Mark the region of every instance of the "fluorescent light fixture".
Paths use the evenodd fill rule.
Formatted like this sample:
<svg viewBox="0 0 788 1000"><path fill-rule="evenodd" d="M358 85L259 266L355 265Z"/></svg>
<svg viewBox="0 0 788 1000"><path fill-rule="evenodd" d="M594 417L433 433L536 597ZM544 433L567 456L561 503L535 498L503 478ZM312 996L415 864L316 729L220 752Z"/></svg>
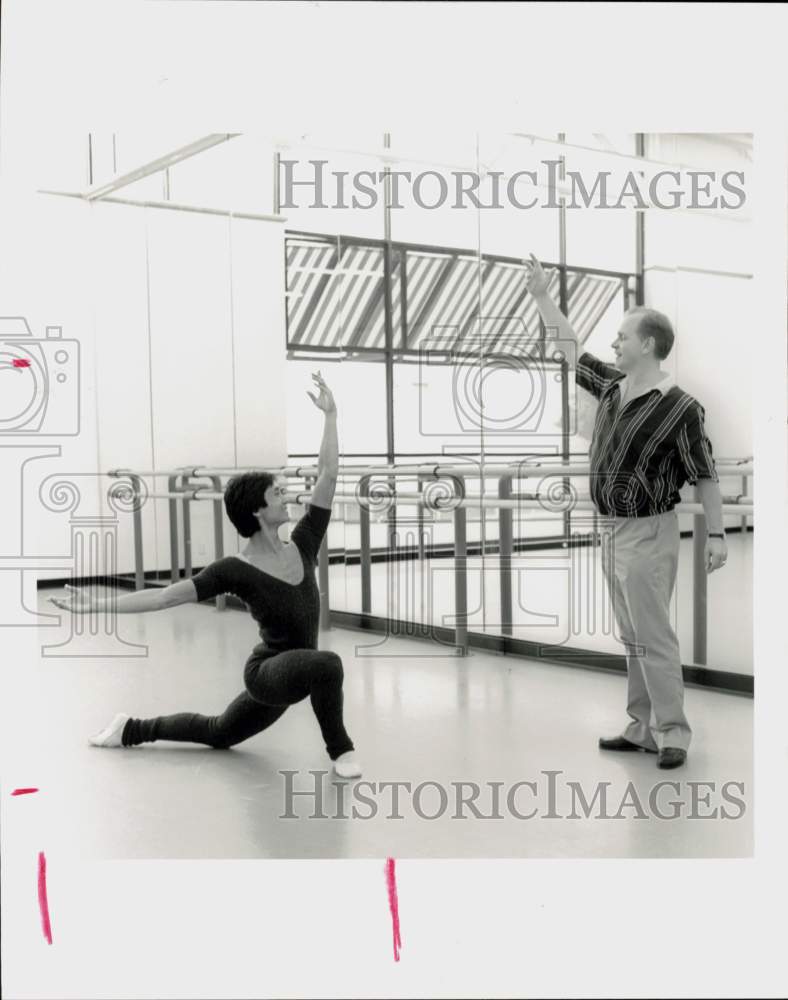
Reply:
<svg viewBox="0 0 788 1000"><path fill-rule="evenodd" d="M330 274L332 276L346 275L355 276L369 276L381 278L385 276L382 271L364 269L338 268L304 265L288 266L288 271L293 271Z"/></svg>
<svg viewBox="0 0 788 1000"><path fill-rule="evenodd" d="M460 261L477 263L481 257L476 255L462 254L457 254L448 249L444 252L431 252L406 248L408 256L435 259L444 261L450 257Z"/></svg>
<svg viewBox="0 0 788 1000"><path fill-rule="evenodd" d="M291 346L290 351L295 358L302 359L312 359L321 360L342 359L346 357L346 353L344 350L328 349L319 352L317 351L302 350L296 346Z"/></svg>
<svg viewBox="0 0 788 1000"><path fill-rule="evenodd" d="M567 157L584 154L594 160L595 165L607 164L612 169L640 170L658 172L668 169L683 169L702 170L702 167L679 161L662 161L607 149L599 149L579 144L567 143L531 134L513 133L515 138L527 142L530 146L554 157L561 156Z"/></svg>

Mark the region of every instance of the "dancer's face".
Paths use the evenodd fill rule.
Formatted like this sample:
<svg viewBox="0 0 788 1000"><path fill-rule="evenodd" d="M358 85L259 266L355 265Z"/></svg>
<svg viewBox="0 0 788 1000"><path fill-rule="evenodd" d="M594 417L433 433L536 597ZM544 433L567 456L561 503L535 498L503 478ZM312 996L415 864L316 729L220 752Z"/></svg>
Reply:
<svg viewBox="0 0 788 1000"><path fill-rule="evenodd" d="M267 505L258 512L261 520L270 525L276 527L289 521L289 514L284 499L286 492L286 480L278 480L267 489L264 495Z"/></svg>
<svg viewBox="0 0 788 1000"><path fill-rule="evenodd" d="M653 342L651 338L641 339L637 331L641 319L640 315L624 316L617 336L612 345L616 358L615 365L624 372L630 372L636 369L646 361L653 356Z"/></svg>

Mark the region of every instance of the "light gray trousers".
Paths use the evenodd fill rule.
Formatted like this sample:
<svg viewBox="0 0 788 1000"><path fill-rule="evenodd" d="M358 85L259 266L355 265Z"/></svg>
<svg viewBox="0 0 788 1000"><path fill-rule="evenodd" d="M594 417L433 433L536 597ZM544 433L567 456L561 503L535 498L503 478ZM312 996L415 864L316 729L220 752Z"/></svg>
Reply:
<svg viewBox="0 0 788 1000"><path fill-rule="evenodd" d="M670 621L670 602L676 580L680 538L677 511L645 517L608 519L603 533L602 566L611 596L620 639L624 643L627 655L628 689L627 712L631 720L622 735L630 741L653 750L669 746L688 750L692 732L684 712L684 690L679 643Z"/></svg>

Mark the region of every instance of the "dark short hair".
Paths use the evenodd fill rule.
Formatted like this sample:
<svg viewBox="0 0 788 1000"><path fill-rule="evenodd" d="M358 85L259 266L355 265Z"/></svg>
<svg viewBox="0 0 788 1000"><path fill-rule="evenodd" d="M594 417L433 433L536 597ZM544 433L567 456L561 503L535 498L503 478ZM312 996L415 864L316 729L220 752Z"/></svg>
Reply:
<svg viewBox="0 0 788 1000"><path fill-rule="evenodd" d="M657 359L663 360L669 355L674 343L674 332L670 321L666 315L654 309L639 306L628 309L628 315L637 315L641 316L637 332L643 341L650 336L654 338L655 344L654 353Z"/></svg>
<svg viewBox="0 0 788 1000"><path fill-rule="evenodd" d="M249 538L260 529L259 521L254 517L254 512L267 506L264 495L268 488L274 484L275 478L270 473L260 472L250 472L233 477L225 487L224 496L225 509L230 520L240 535L245 538Z"/></svg>

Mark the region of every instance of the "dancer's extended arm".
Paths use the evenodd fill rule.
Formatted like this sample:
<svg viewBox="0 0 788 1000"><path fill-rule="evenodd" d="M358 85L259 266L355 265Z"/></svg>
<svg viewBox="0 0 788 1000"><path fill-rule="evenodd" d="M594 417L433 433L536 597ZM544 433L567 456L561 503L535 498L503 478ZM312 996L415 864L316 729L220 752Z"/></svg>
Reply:
<svg viewBox="0 0 788 1000"><path fill-rule="evenodd" d="M69 592L66 598L50 598L50 602L59 608L79 614L114 610L118 613L141 613L166 609L185 603L197 602L197 593L192 580L183 580L164 588L152 588L108 598L95 597L85 590L66 585L65 589Z"/></svg>

